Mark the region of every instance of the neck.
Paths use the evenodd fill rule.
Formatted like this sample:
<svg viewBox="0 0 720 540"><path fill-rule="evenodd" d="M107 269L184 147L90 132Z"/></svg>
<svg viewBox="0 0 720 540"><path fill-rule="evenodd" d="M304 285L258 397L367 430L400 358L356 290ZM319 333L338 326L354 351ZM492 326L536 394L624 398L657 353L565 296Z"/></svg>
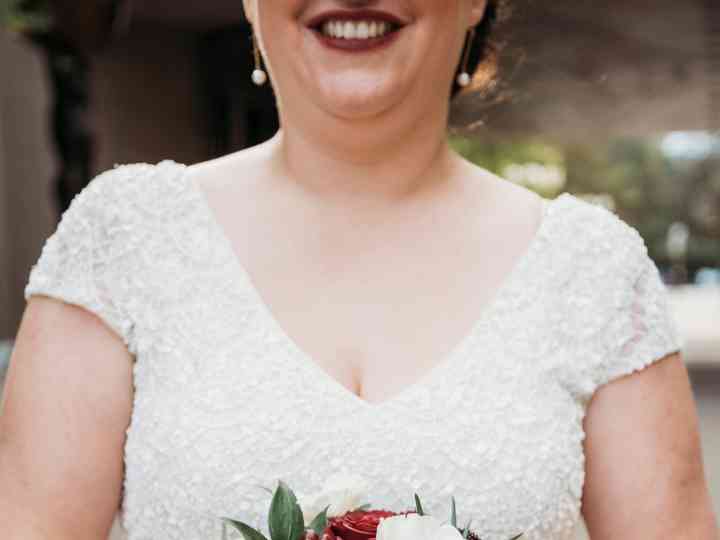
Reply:
<svg viewBox="0 0 720 540"><path fill-rule="evenodd" d="M318 196L339 201L358 198L378 202L391 202L415 195L448 180L459 158L448 145L446 133L447 111L433 116L427 115L401 127L399 122L368 120L350 121L334 118L329 123L309 122L306 117L301 121L281 123L282 127L272 139L274 160L282 167L283 175L306 190Z"/></svg>

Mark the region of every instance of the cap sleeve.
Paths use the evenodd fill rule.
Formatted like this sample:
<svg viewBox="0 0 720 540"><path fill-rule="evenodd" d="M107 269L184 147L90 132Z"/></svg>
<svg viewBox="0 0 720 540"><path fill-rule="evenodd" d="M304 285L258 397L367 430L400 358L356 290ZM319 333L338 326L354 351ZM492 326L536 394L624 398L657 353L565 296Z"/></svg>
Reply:
<svg viewBox="0 0 720 540"><path fill-rule="evenodd" d="M611 222L604 230L606 237L605 245L614 252L605 259L611 262L604 272L606 278L591 284L588 294L591 299L590 306L596 305L604 320L603 331L594 335L581 347L582 355L574 360L580 364L575 366L576 388L583 399L588 401L599 387L621 377L642 369L674 352L683 350L684 341L670 307L668 289L662 280L657 266L649 256L646 244L637 230L609 211L601 210Z"/></svg>
<svg viewBox="0 0 720 540"><path fill-rule="evenodd" d="M123 165L106 171L97 176L79 193L75 196L63 214L55 231L46 239L38 260L32 267L24 291L26 301L34 294L49 296L80 306L95 314L122 339L131 352L135 353L132 338L133 321L123 305L126 294L128 263L128 222L126 199L123 195L123 184L134 171L134 165Z"/></svg>

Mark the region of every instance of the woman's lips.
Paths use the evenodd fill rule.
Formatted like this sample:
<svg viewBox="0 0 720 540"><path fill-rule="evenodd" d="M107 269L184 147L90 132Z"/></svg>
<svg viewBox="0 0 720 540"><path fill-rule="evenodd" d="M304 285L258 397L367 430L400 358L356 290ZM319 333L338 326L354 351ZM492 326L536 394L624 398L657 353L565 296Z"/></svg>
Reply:
<svg viewBox="0 0 720 540"><path fill-rule="evenodd" d="M409 22L391 13L380 10L370 9L355 9L353 10L332 10L315 15L306 23L307 27L324 46L337 51L354 52L364 52L373 51L388 46L396 40L403 29ZM334 37L322 31L323 27L327 21L372 21L390 25L391 30L385 34L374 37L360 38L352 38Z"/></svg>
<svg viewBox="0 0 720 540"><path fill-rule="evenodd" d="M326 20L347 20L351 21L366 20L384 21L392 24L396 26L404 26L407 22L395 15L384 11L369 9L357 9L355 10L334 10L325 12L312 17L305 25L310 28L319 28Z"/></svg>
<svg viewBox="0 0 720 540"><path fill-rule="evenodd" d="M374 51L388 46L395 41L403 30L404 27L400 27L385 34L380 36L369 38L339 38L330 36L317 29L311 29L311 31L322 44L322 45L334 50L349 52L363 52Z"/></svg>

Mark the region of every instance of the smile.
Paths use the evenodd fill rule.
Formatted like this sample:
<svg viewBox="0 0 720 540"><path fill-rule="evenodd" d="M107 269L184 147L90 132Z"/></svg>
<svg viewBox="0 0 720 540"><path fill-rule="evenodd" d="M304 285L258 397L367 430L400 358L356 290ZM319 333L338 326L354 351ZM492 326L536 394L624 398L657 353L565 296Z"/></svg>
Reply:
<svg viewBox="0 0 720 540"><path fill-rule="evenodd" d="M330 13L315 18L308 27L325 47L350 52L363 52L377 49L388 45L394 41L405 25L399 20L390 15L378 12L380 15L365 10L361 12Z"/></svg>
<svg viewBox="0 0 720 540"><path fill-rule="evenodd" d="M328 20L321 26L321 30L324 35L328 37L346 39L372 39L377 37L381 37L396 30L400 27L385 21L354 21Z"/></svg>

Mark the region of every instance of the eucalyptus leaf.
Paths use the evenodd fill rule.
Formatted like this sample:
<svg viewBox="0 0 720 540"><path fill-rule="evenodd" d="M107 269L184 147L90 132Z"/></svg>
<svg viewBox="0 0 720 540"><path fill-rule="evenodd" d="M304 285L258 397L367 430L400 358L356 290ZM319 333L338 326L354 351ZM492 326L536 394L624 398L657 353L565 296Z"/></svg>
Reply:
<svg viewBox="0 0 720 540"><path fill-rule="evenodd" d="M355 510L363 511L368 509L371 508L371 504L370 503L366 503L359 506L354 509Z"/></svg>
<svg viewBox="0 0 720 540"><path fill-rule="evenodd" d="M457 527L457 526L456 503L454 497L455 496L451 496L451 513L450 522L452 526Z"/></svg>
<svg viewBox="0 0 720 540"><path fill-rule="evenodd" d="M268 523L271 540L298 540L299 536L303 533L305 529L303 515L294 493L284 481L280 480L272 498L269 512Z"/></svg>
<svg viewBox="0 0 720 540"><path fill-rule="evenodd" d="M419 496L415 492L414 496L416 508L417 513L422 516L423 515L425 515L420 501Z"/></svg>
<svg viewBox="0 0 720 540"><path fill-rule="evenodd" d="M240 532L245 540L267 540L267 538L259 531L250 526L245 523L228 518L221 518L226 522L233 526L237 530Z"/></svg>
<svg viewBox="0 0 720 540"><path fill-rule="evenodd" d="M310 524L310 528L314 530L321 537L327 526L328 521L327 518L327 512L330 505L328 504L325 508L314 517Z"/></svg>

